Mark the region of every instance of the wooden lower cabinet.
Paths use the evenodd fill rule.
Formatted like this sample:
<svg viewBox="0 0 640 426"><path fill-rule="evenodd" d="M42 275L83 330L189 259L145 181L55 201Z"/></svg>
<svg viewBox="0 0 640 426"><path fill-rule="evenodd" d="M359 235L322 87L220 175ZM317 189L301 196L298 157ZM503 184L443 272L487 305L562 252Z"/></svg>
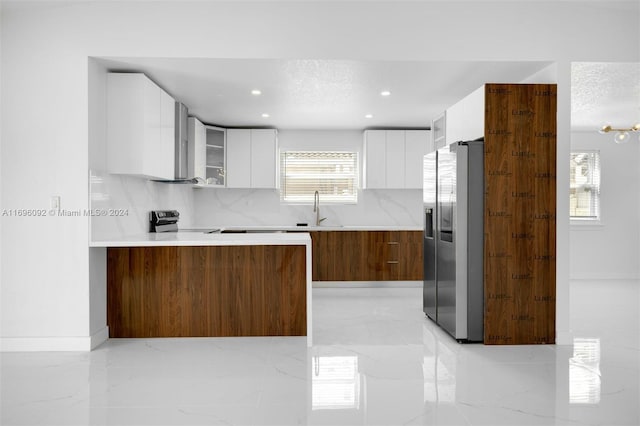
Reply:
<svg viewBox="0 0 640 426"><path fill-rule="evenodd" d="M107 319L110 337L190 337L221 336L306 336L306 246L275 246L229 246L109 248L107 253Z"/></svg>
<svg viewBox="0 0 640 426"><path fill-rule="evenodd" d="M399 231L400 235L399 256L399 280L415 280L422 281L424 268L423 259L423 231Z"/></svg>
<svg viewBox="0 0 640 426"><path fill-rule="evenodd" d="M313 268L312 273L314 281L366 281L423 280L422 231L316 231L311 233L313 252Z"/></svg>

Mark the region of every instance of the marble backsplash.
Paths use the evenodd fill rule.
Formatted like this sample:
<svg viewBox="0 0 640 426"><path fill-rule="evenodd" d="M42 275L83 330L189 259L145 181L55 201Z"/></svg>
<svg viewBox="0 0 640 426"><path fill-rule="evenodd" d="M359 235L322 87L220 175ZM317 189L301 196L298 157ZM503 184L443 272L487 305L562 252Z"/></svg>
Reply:
<svg viewBox="0 0 640 426"><path fill-rule="evenodd" d="M298 223L316 224L312 205L297 205L282 203L278 190L266 189L203 189L185 185L160 183L137 177L110 174L99 170L90 170L90 207L93 213L90 219L90 233L93 241L139 234L148 232L148 216L150 210L175 209L181 213L179 224L181 228L207 228L229 226L248 226L275 225L292 226ZM422 226L422 192L418 190L359 190L357 204L321 204L320 216L327 219L321 223L327 226Z"/></svg>
<svg viewBox="0 0 640 426"><path fill-rule="evenodd" d="M193 198L194 191L191 185L171 184L153 182L144 178L121 175L114 175L98 170L90 170L89 174L90 206L92 213L90 217L90 233L92 241L137 234L147 233L149 226L149 210L175 209L180 212L180 227L187 228L193 226Z"/></svg>
<svg viewBox="0 0 640 426"><path fill-rule="evenodd" d="M316 224L312 205L294 205L283 203L277 190L265 189L194 189L194 227L201 227L280 225L291 226L300 223ZM328 226L360 226L364 225L379 226L422 226L422 190L359 190L358 203L349 205L321 204L321 217L326 217L322 224Z"/></svg>

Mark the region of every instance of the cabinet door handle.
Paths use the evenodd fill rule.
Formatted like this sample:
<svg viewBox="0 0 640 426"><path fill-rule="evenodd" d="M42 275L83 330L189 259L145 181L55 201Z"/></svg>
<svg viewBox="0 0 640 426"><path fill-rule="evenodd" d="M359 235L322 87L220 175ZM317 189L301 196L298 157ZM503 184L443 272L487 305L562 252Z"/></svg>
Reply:
<svg viewBox="0 0 640 426"><path fill-rule="evenodd" d="M387 264L397 264L400 262L398 261L387 261Z"/></svg>
<svg viewBox="0 0 640 426"><path fill-rule="evenodd" d="M400 243L398 242L387 242L387 244L392 245L397 245Z"/></svg>

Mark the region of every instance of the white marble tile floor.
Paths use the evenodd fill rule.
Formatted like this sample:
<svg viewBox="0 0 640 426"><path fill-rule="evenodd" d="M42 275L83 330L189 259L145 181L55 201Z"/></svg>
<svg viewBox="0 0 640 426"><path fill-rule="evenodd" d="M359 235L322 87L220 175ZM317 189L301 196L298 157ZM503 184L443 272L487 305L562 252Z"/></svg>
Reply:
<svg viewBox="0 0 640 426"><path fill-rule="evenodd" d="M1 425L466 425L640 425L640 283L636 281L585 281L572 283L571 321L575 338L573 346L492 346L458 344L422 314L420 288L314 288L314 346L308 349L304 337L157 339L112 339L90 353L0 353Z"/></svg>

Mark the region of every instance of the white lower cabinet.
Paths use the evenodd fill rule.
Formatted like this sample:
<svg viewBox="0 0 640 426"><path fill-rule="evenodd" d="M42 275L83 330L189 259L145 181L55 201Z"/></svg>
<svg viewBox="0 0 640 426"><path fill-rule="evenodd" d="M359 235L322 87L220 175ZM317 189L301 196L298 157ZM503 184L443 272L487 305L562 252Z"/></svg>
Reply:
<svg viewBox="0 0 640 426"><path fill-rule="evenodd" d="M422 175L423 157L426 152L431 132L427 130L367 130L364 134L364 187L370 189L421 189L423 182Z"/></svg>
<svg viewBox="0 0 640 426"><path fill-rule="evenodd" d="M277 169L278 165L277 152L277 129L227 129L226 163L227 177L227 188L277 188Z"/></svg>

